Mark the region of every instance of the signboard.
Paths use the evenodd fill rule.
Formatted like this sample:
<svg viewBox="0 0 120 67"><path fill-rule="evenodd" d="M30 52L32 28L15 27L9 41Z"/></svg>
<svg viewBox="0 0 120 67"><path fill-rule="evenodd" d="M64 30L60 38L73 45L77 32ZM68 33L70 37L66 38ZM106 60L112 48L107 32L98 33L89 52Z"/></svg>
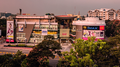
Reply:
<svg viewBox="0 0 120 67"><path fill-rule="evenodd" d="M14 22L12 21L7 21L7 28L6 35L7 33L6 37L7 39L5 40L9 42L8 40L10 39L11 41L10 42L14 42Z"/></svg>
<svg viewBox="0 0 120 67"><path fill-rule="evenodd" d="M83 30L104 30L104 26L83 26Z"/></svg>
<svg viewBox="0 0 120 67"><path fill-rule="evenodd" d="M23 32L23 25L19 25L18 27L18 31L21 32Z"/></svg>
<svg viewBox="0 0 120 67"><path fill-rule="evenodd" d="M1 35L1 29L0 31L0 37Z"/></svg>
<svg viewBox="0 0 120 67"><path fill-rule="evenodd" d="M104 31L100 30L83 30L83 39L87 40L88 37L95 36L95 37L100 39L104 39Z"/></svg>
<svg viewBox="0 0 120 67"><path fill-rule="evenodd" d="M69 29L60 29L60 37L69 37Z"/></svg>
<svg viewBox="0 0 120 67"><path fill-rule="evenodd" d="M35 25L34 29L39 29L40 26L39 25Z"/></svg>
<svg viewBox="0 0 120 67"><path fill-rule="evenodd" d="M42 35L47 35L48 32L47 29L42 29Z"/></svg>

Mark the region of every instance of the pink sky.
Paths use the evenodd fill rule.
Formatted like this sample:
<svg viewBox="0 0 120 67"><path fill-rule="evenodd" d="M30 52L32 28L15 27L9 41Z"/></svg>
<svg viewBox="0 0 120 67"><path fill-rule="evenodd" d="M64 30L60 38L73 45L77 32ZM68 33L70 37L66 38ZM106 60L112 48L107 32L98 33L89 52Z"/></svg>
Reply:
<svg viewBox="0 0 120 67"><path fill-rule="evenodd" d="M35 14L40 15L44 15L46 13L54 13L56 15L74 14L74 13L77 14L78 14L79 10L81 15L86 15L89 10L99 9L102 8L111 8L116 9L114 10L120 9L120 0L0 0L0 12L7 12L14 13L14 14L19 12L20 7L21 8L23 13Z"/></svg>

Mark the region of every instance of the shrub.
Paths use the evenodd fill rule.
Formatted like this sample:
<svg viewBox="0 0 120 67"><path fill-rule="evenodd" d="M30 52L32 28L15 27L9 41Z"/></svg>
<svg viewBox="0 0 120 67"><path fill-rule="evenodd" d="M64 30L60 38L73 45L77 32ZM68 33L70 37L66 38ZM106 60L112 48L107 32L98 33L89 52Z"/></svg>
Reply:
<svg viewBox="0 0 120 67"><path fill-rule="evenodd" d="M11 45L9 46L16 47L16 45L15 45Z"/></svg>
<svg viewBox="0 0 120 67"><path fill-rule="evenodd" d="M28 45L25 47L34 47L29 45Z"/></svg>
<svg viewBox="0 0 120 67"><path fill-rule="evenodd" d="M18 44L19 47L25 47L25 44Z"/></svg>

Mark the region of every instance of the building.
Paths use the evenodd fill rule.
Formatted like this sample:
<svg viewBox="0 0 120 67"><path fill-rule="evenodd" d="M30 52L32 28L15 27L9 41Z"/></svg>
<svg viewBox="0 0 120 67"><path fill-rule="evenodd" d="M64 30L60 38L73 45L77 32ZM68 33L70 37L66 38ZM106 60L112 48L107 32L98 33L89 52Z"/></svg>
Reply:
<svg viewBox="0 0 120 67"><path fill-rule="evenodd" d="M53 35L56 39L57 37L58 24L59 23L55 22L54 18L46 16L35 16L19 15L21 16L17 16L13 19L16 21L7 21L7 34L6 38L7 36L6 43L7 41L8 43L10 38L12 41L9 42L16 42L18 41L19 42L34 42L34 40L37 44L37 42L41 42L44 38L44 36L48 34L51 35ZM12 35L11 33L10 35L11 31L9 33L10 24L12 29L13 28L14 28L12 32ZM15 27L12 26L16 25L15 26Z"/></svg>
<svg viewBox="0 0 120 67"><path fill-rule="evenodd" d="M105 31L105 25L106 25L104 20L99 20L99 18L95 17L97 18L93 17L86 17L85 20L79 21L81 20L75 21L74 20L72 24L73 26L74 32L77 32L73 35L77 38L76 39L80 38L86 40L89 38L87 37L95 36L97 41L97 39L104 39ZM73 38L73 40L74 40L74 39Z"/></svg>
<svg viewBox="0 0 120 67"><path fill-rule="evenodd" d="M67 42L69 40L69 36L70 30L72 27L72 20L76 17L62 15L56 16L44 15L46 16L40 16L32 15L34 16L24 15L18 15L20 16L16 16L13 21L7 21L7 29L6 34L7 32L6 38L6 42L25 42L34 43L32 42L38 43L42 42L44 40L44 36L47 35L53 35L55 39L56 40L62 42L64 41L65 43L67 38Z"/></svg>
<svg viewBox="0 0 120 67"><path fill-rule="evenodd" d="M57 16L55 16L56 20L58 23L58 31L60 43L69 43L71 40L71 36L70 36L72 29L72 22L75 20L73 19L77 17L75 16L61 15Z"/></svg>
<svg viewBox="0 0 120 67"><path fill-rule="evenodd" d="M77 17L73 19L75 20L81 20L83 18L79 15L67 14L67 16L74 16Z"/></svg>
<svg viewBox="0 0 120 67"><path fill-rule="evenodd" d="M117 20L120 20L120 9L118 10L117 11Z"/></svg>
<svg viewBox="0 0 120 67"><path fill-rule="evenodd" d="M89 10L88 13L88 17L98 17L102 20L112 20L117 19L116 16L117 13L116 12L114 9L110 9L102 8L101 9Z"/></svg>

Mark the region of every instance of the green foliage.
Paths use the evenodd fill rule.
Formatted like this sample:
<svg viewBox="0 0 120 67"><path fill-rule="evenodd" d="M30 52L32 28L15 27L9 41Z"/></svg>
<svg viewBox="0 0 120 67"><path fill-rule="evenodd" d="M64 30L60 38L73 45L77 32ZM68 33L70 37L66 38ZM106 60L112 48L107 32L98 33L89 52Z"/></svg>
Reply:
<svg viewBox="0 0 120 67"><path fill-rule="evenodd" d="M118 35L120 34L120 21L119 20L115 20L111 21L107 20L104 22L106 23L105 30L106 30L105 33L107 37Z"/></svg>
<svg viewBox="0 0 120 67"><path fill-rule="evenodd" d="M95 55L97 49L98 50L102 50L104 46L106 43L107 42L103 42L103 41L98 39L98 41L97 42L93 41L95 40L95 37L89 37L88 40L84 41L83 39L76 39L76 43L72 44L73 47L75 47L71 49L70 52L63 52L63 56L65 57L65 60L63 57L61 60L59 60L58 67L60 67L64 64L62 64L64 62L62 60L64 59L64 61L67 61L64 63L65 65L65 63L70 64L70 67L87 67L85 66L93 67L94 63L93 58L92 60L91 55Z"/></svg>
<svg viewBox="0 0 120 67"><path fill-rule="evenodd" d="M16 47L16 45L10 45L8 46Z"/></svg>
<svg viewBox="0 0 120 67"><path fill-rule="evenodd" d="M32 47L34 46L28 45L25 47Z"/></svg>
<svg viewBox="0 0 120 67"><path fill-rule="evenodd" d="M44 35L44 40L53 40L54 38L54 36L50 35L46 35L45 37Z"/></svg>
<svg viewBox="0 0 120 67"><path fill-rule="evenodd" d="M19 49L15 55L9 54L1 55L0 58L1 62L0 60L0 67L21 67L21 62L24 61L22 60L26 58L25 54L24 56L21 50L20 52Z"/></svg>
<svg viewBox="0 0 120 67"><path fill-rule="evenodd" d="M48 67L49 65L49 61L48 60L50 57L53 58L56 56L53 54L53 52L59 54L57 55L61 56L61 51L60 50L61 48L60 43L59 43L48 38L49 39L44 40L36 46L33 48L33 51L32 49L27 57L27 61L29 61L27 63L29 67L41 67L39 66Z"/></svg>
<svg viewBox="0 0 120 67"><path fill-rule="evenodd" d="M11 44L7 46L11 47L9 46L14 47L32 47L34 46L22 44L14 45Z"/></svg>
<svg viewBox="0 0 120 67"><path fill-rule="evenodd" d="M119 47L120 41L119 43L120 39L120 36L119 35L115 35L117 36L111 37L106 41L105 39L104 42L106 42L106 46L105 44L103 48L101 49L103 50L96 50L95 55L91 55L91 58L96 61L95 63L99 66L104 66L102 65L110 66L111 67L115 65L119 65L120 51L120 45Z"/></svg>
<svg viewBox="0 0 120 67"><path fill-rule="evenodd" d="M18 44L19 47L24 47L26 45L24 44Z"/></svg>
<svg viewBox="0 0 120 67"><path fill-rule="evenodd" d="M1 35L4 36L6 36L6 19L0 19L0 28L2 31Z"/></svg>
<svg viewBox="0 0 120 67"><path fill-rule="evenodd" d="M25 58L22 62L21 67L27 67L27 58Z"/></svg>

